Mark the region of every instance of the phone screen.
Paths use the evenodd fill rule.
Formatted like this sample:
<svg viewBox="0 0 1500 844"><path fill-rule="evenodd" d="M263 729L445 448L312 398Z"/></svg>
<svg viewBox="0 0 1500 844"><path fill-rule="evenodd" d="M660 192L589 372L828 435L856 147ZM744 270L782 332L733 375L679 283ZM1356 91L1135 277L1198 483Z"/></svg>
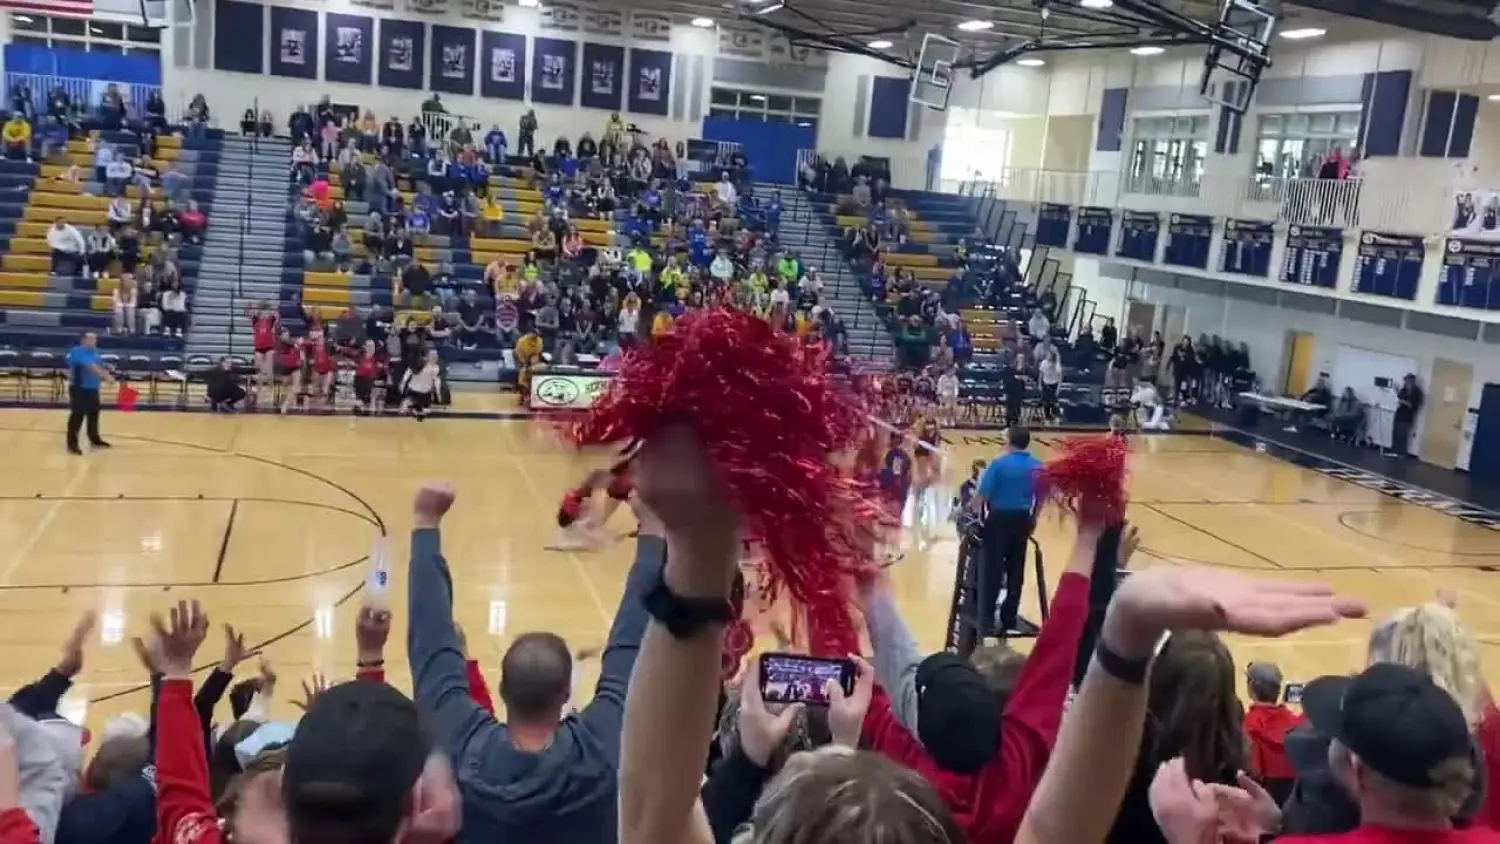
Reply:
<svg viewBox="0 0 1500 844"><path fill-rule="evenodd" d="M1284 703L1294 705L1300 705L1304 688L1304 684L1300 683L1289 683L1284 688Z"/></svg>
<svg viewBox="0 0 1500 844"><path fill-rule="evenodd" d="M826 692L826 685L829 680L837 682L847 695L852 693L855 670L851 660L818 658L794 654L772 653L761 656L759 682L763 700L768 703L801 703L825 705L830 702Z"/></svg>

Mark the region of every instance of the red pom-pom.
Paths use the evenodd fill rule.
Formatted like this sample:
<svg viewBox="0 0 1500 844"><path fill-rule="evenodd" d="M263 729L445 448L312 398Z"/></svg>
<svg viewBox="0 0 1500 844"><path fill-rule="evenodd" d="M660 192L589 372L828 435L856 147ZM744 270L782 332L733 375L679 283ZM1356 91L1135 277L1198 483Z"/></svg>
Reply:
<svg viewBox="0 0 1500 844"><path fill-rule="evenodd" d="M1065 441L1062 455L1046 464L1040 478L1039 499L1056 503L1085 520L1112 523L1122 519L1126 505L1126 458L1128 451L1124 438L1109 436L1100 438L1076 438Z"/></svg>
<svg viewBox="0 0 1500 844"><path fill-rule="evenodd" d="M607 391L571 429L571 440L580 447L649 438L668 423L688 422L741 510L747 539L763 553L762 589L772 601L783 586L806 619L812 652L839 656L858 651L859 643L843 587L850 577L865 577L876 569L871 548L860 529L877 518L871 485L837 463L836 456L857 449L867 428L867 403L853 380L832 374L827 344L807 344L748 313L714 308L682 317L671 332L627 356Z"/></svg>

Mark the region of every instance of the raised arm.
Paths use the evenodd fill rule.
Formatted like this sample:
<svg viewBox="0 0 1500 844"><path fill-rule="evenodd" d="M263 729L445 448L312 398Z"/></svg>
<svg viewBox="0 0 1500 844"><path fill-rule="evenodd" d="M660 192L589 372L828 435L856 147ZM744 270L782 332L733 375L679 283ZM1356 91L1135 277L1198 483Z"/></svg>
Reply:
<svg viewBox="0 0 1500 844"><path fill-rule="evenodd" d="M915 734L917 726L917 703L916 671L924 656L917 641L901 617L891 590L888 576L883 572L860 590L860 597L873 650L872 660L877 683L888 695L891 712L902 726Z"/></svg>
<svg viewBox="0 0 1500 844"><path fill-rule="evenodd" d="M416 495L408 583L408 604L409 608L408 649L415 701L433 718L438 738L459 766L471 747L482 749L489 735L499 728L494 718L471 699L466 661L453 621L451 575L441 552L439 525L454 501L455 493L448 485L428 485Z"/></svg>

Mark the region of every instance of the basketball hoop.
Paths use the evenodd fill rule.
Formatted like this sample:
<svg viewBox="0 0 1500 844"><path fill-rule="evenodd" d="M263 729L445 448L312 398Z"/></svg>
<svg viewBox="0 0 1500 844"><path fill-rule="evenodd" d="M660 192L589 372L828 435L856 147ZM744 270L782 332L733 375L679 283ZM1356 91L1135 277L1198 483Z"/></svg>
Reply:
<svg viewBox="0 0 1500 844"><path fill-rule="evenodd" d="M927 34L924 38L913 78L910 101L934 110L945 111L955 82L955 64L959 61L961 48L958 43L937 35Z"/></svg>

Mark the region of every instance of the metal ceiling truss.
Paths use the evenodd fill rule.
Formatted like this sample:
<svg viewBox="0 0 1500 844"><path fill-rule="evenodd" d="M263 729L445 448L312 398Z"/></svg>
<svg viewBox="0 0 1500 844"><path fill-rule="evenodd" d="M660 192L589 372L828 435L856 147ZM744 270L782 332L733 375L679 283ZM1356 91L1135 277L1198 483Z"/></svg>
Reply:
<svg viewBox="0 0 1500 844"><path fill-rule="evenodd" d="M1037 36L1027 39L1014 38L1009 45L984 55L976 54L953 65L976 79L1007 63L1032 53L1132 48L1149 46L1172 47L1202 45L1213 55L1229 54L1241 70L1235 71L1254 83L1268 64L1267 45L1234 30L1226 19L1211 24L1170 8L1155 0L1116 0L1107 10L1078 7L1078 0L1030 0L1038 14ZM778 19L742 5L738 17L780 33L796 45L866 56L909 70L916 68L916 55L901 55L868 47L868 42L879 38L896 40L915 33L919 25L915 18L871 30L840 30L797 8L793 0L788 0L777 8Z"/></svg>

